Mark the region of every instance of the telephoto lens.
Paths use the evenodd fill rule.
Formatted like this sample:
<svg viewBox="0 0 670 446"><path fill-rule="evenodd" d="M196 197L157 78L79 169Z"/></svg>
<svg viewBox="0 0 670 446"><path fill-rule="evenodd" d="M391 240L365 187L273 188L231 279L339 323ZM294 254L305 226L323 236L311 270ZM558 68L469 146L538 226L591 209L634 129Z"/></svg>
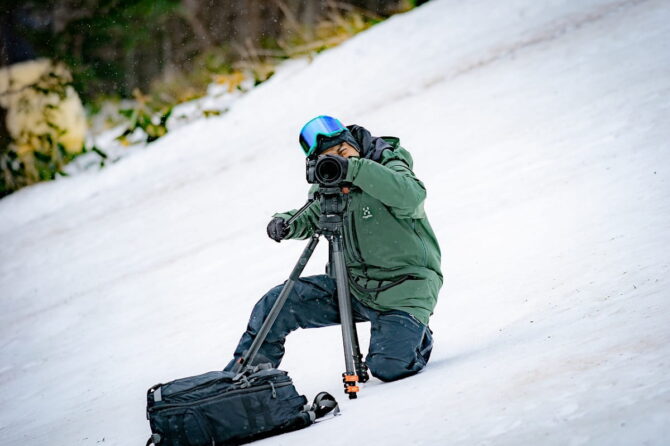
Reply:
<svg viewBox="0 0 670 446"><path fill-rule="evenodd" d="M346 164L347 160L337 156L326 155L318 158L317 160L309 160L307 163L307 182L314 184L318 183L323 186L330 187L340 185L346 179Z"/></svg>
<svg viewBox="0 0 670 446"><path fill-rule="evenodd" d="M344 180L343 169L339 161L334 157L325 156L317 163L316 170L316 176L319 183L328 186L336 185L340 182Z"/></svg>

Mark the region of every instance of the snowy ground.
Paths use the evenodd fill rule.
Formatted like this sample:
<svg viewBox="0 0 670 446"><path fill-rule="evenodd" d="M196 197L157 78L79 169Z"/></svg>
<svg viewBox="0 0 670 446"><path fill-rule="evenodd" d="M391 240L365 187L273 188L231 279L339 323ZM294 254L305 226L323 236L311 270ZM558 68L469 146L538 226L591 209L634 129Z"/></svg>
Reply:
<svg viewBox="0 0 670 446"><path fill-rule="evenodd" d="M340 399L344 415L307 429L260 442L267 445L320 444L665 445L670 435L670 128L670 4L662 0L582 1L434 1L407 14L395 17L309 62L294 63L235 103L228 114L191 123L106 169L31 187L0 201L0 445L139 445L150 433L144 416L146 388L155 383L220 368L227 362L257 298L287 276L304 243L273 243L264 234L271 213L299 206L305 200L304 165L295 140L300 125L315 114L328 113L370 128L375 135L396 134L415 157L415 171L428 187L427 210L442 246L446 281L432 323L436 341L433 357L424 373L390 385L371 379L356 402ZM311 397L322 389L341 396L342 353L339 328L295 332L289 339L283 368L290 371L299 390ZM320 274L325 258L324 243L307 271ZM360 324L362 343L367 345L367 325Z"/></svg>

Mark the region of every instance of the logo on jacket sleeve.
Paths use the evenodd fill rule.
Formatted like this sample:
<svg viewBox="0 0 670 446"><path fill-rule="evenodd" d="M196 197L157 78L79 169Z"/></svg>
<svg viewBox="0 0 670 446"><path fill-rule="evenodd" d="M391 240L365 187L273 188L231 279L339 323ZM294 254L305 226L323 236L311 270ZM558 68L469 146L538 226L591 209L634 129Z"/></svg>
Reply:
<svg viewBox="0 0 670 446"><path fill-rule="evenodd" d="M369 206L365 206L364 208L363 206L363 213L362 217L363 219L367 219L373 217L373 216L370 210Z"/></svg>

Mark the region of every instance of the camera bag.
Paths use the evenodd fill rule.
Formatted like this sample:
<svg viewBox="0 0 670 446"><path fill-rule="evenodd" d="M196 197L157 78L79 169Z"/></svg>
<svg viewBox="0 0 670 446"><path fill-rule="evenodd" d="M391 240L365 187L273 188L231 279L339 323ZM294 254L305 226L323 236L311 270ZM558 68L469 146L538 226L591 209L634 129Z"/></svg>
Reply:
<svg viewBox="0 0 670 446"><path fill-rule="evenodd" d="M303 428L312 424L319 418L331 411L339 412L335 399L324 391L319 394L312 405L307 404L305 396L298 394L287 372L272 368L267 364L250 368L237 375L231 372L215 371L196 376L179 379L163 384L155 384L147 391L147 417L153 434L146 443L162 446L203 446L240 444L277 434Z"/></svg>

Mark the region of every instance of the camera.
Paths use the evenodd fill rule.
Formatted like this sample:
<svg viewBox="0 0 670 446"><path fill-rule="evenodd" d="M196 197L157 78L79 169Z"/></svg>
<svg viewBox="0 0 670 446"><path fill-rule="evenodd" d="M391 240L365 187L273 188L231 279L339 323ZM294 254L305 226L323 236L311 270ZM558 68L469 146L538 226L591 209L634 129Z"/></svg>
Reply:
<svg viewBox="0 0 670 446"><path fill-rule="evenodd" d="M328 187L339 186L345 181L347 168L347 160L338 156L326 155L315 159L307 159L307 170L306 174L307 182L311 184L317 184Z"/></svg>

